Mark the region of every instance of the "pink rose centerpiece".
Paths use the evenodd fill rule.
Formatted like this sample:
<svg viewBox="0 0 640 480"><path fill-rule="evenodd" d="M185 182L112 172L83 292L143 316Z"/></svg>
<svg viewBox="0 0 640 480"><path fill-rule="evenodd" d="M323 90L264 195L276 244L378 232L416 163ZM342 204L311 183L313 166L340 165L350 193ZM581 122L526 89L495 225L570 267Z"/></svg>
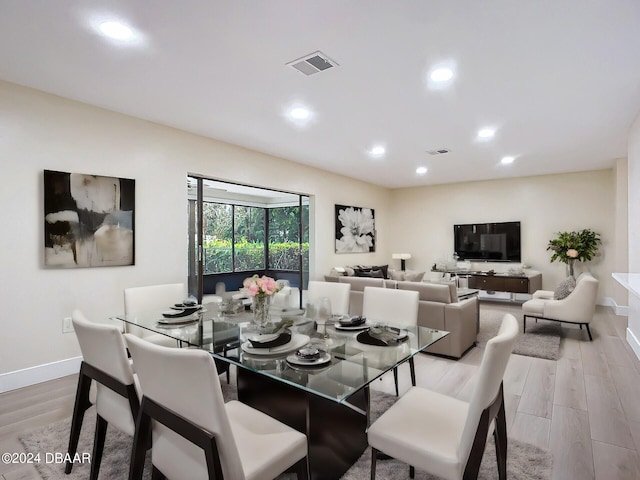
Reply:
<svg viewBox="0 0 640 480"><path fill-rule="evenodd" d="M257 274L244 280L243 285L247 294L253 298L252 308L254 315L254 323L260 332L264 332L266 326L269 322L270 318L270 301L273 295L281 289L273 278L265 276L260 277Z"/></svg>

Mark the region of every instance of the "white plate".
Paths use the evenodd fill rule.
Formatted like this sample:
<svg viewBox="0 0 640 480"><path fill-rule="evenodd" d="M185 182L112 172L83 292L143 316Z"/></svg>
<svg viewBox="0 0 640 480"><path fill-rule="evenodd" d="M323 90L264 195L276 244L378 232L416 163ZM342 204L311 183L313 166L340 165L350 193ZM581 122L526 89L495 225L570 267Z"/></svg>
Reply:
<svg viewBox="0 0 640 480"><path fill-rule="evenodd" d="M190 324L198 322L198 318L196 318L189 316L184 316L186 317L168 318L158 319L158 326L162 327L171 326L177 326Z"/></svg>
<svg viewBox="0 0 640 480"><path fill-rule="evenodd" d="M335 328L336 330L349 331L356 331L369 329L372 325L372 324L367 321L363 322L365 323L355 326L345 326L341 325L338 323L335 324Z"/></svg>
<svg viewBox="0 0 640 480"><path fill-rule="evenodd" d="M253 348L248 340L241 345L241 349L245 352L254 355L274 355L288 353L297 350L309 342L310 338L309 336L295 333L292 336L291 341L286 344L277 347L269 348Z"/></svg>
<svg viewBox="0 0 640 480"><path fill-rule="evenodd" d="M270 306L270 312L277 315L282 316L286 316L290 317L295 316L299 316L304 314L305 310L297 308L290 307L276 306Z"/></svg>
<svg viewBox="0 0 640 480"><path fill-rule="evenodd" d="M301 358L297 355L295 353L287 356L286 361L291 364L296 366L303 367L315 367L323 365L331 362L331 355L325 352L317 358L310 360L306 360Z"/></svg>

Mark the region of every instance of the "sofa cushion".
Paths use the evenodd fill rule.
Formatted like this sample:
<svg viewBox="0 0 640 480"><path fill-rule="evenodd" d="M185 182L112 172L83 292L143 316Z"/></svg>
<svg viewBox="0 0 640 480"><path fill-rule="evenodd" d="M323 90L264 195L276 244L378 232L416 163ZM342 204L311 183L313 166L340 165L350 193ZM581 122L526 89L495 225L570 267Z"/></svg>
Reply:
<svg viewBox="0 0 640 480"><path fill-rule="evenodd" d="M409 270L408 270L404 272L404 279L405 281L418 282L422 282L425 272L417 272Z"/></svg>
<svg viewBox="0 0 640 480"><path fill-rule="evenodd" d="M346 277L338 277L339 283L350 283L352 291L364 291L364 288L368 286L377 287L384 287L384 279L380 278L355 277L344 276Z"/></svg>
<svg viewBox="0 0 640 480"><path fill-rule="evenodd" d="M403 281L405 282L397 282L397 289L418 291L420 301L429 301L441 303L451 303L451 294L449 285L445 284L441 284Z"/></svg>

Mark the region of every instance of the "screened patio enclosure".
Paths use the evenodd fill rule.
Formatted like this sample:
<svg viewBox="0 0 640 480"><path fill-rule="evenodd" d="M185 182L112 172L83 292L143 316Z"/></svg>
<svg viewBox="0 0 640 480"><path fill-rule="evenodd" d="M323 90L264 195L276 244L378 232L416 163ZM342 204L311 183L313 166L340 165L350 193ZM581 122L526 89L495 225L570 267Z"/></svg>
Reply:
<svg viewBox="0 0 640 480"><path fill-rule="evenodd" d="M269 276L279 280L285 280L300 293L296 303L301 306L303 290L307 288L309 268L309 196L267 189L188 175L189 241L189 293L202 300L203 295L216 293L222 283L226 291L238 291L244 279L255 274Z"/></svg>

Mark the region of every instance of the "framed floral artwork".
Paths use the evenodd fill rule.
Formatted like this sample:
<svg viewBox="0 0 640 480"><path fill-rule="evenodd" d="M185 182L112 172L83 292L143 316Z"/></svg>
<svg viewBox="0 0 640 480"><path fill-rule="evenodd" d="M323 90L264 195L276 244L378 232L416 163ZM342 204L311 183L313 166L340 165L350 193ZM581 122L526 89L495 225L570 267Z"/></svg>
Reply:
<svg viewBox="0 0 640 480"><path fill-rule="evenodd" d="M131 179L44 170L44 267L72 268L134 265L134 226L135 180Z"/></svg>
<svg viewBox="0 0 640 480"><path fill-rule="evenodd" d="M375 251L375 230L374 211L373 209L341 205L335 204L335 253L367 253Z"/></svg>

